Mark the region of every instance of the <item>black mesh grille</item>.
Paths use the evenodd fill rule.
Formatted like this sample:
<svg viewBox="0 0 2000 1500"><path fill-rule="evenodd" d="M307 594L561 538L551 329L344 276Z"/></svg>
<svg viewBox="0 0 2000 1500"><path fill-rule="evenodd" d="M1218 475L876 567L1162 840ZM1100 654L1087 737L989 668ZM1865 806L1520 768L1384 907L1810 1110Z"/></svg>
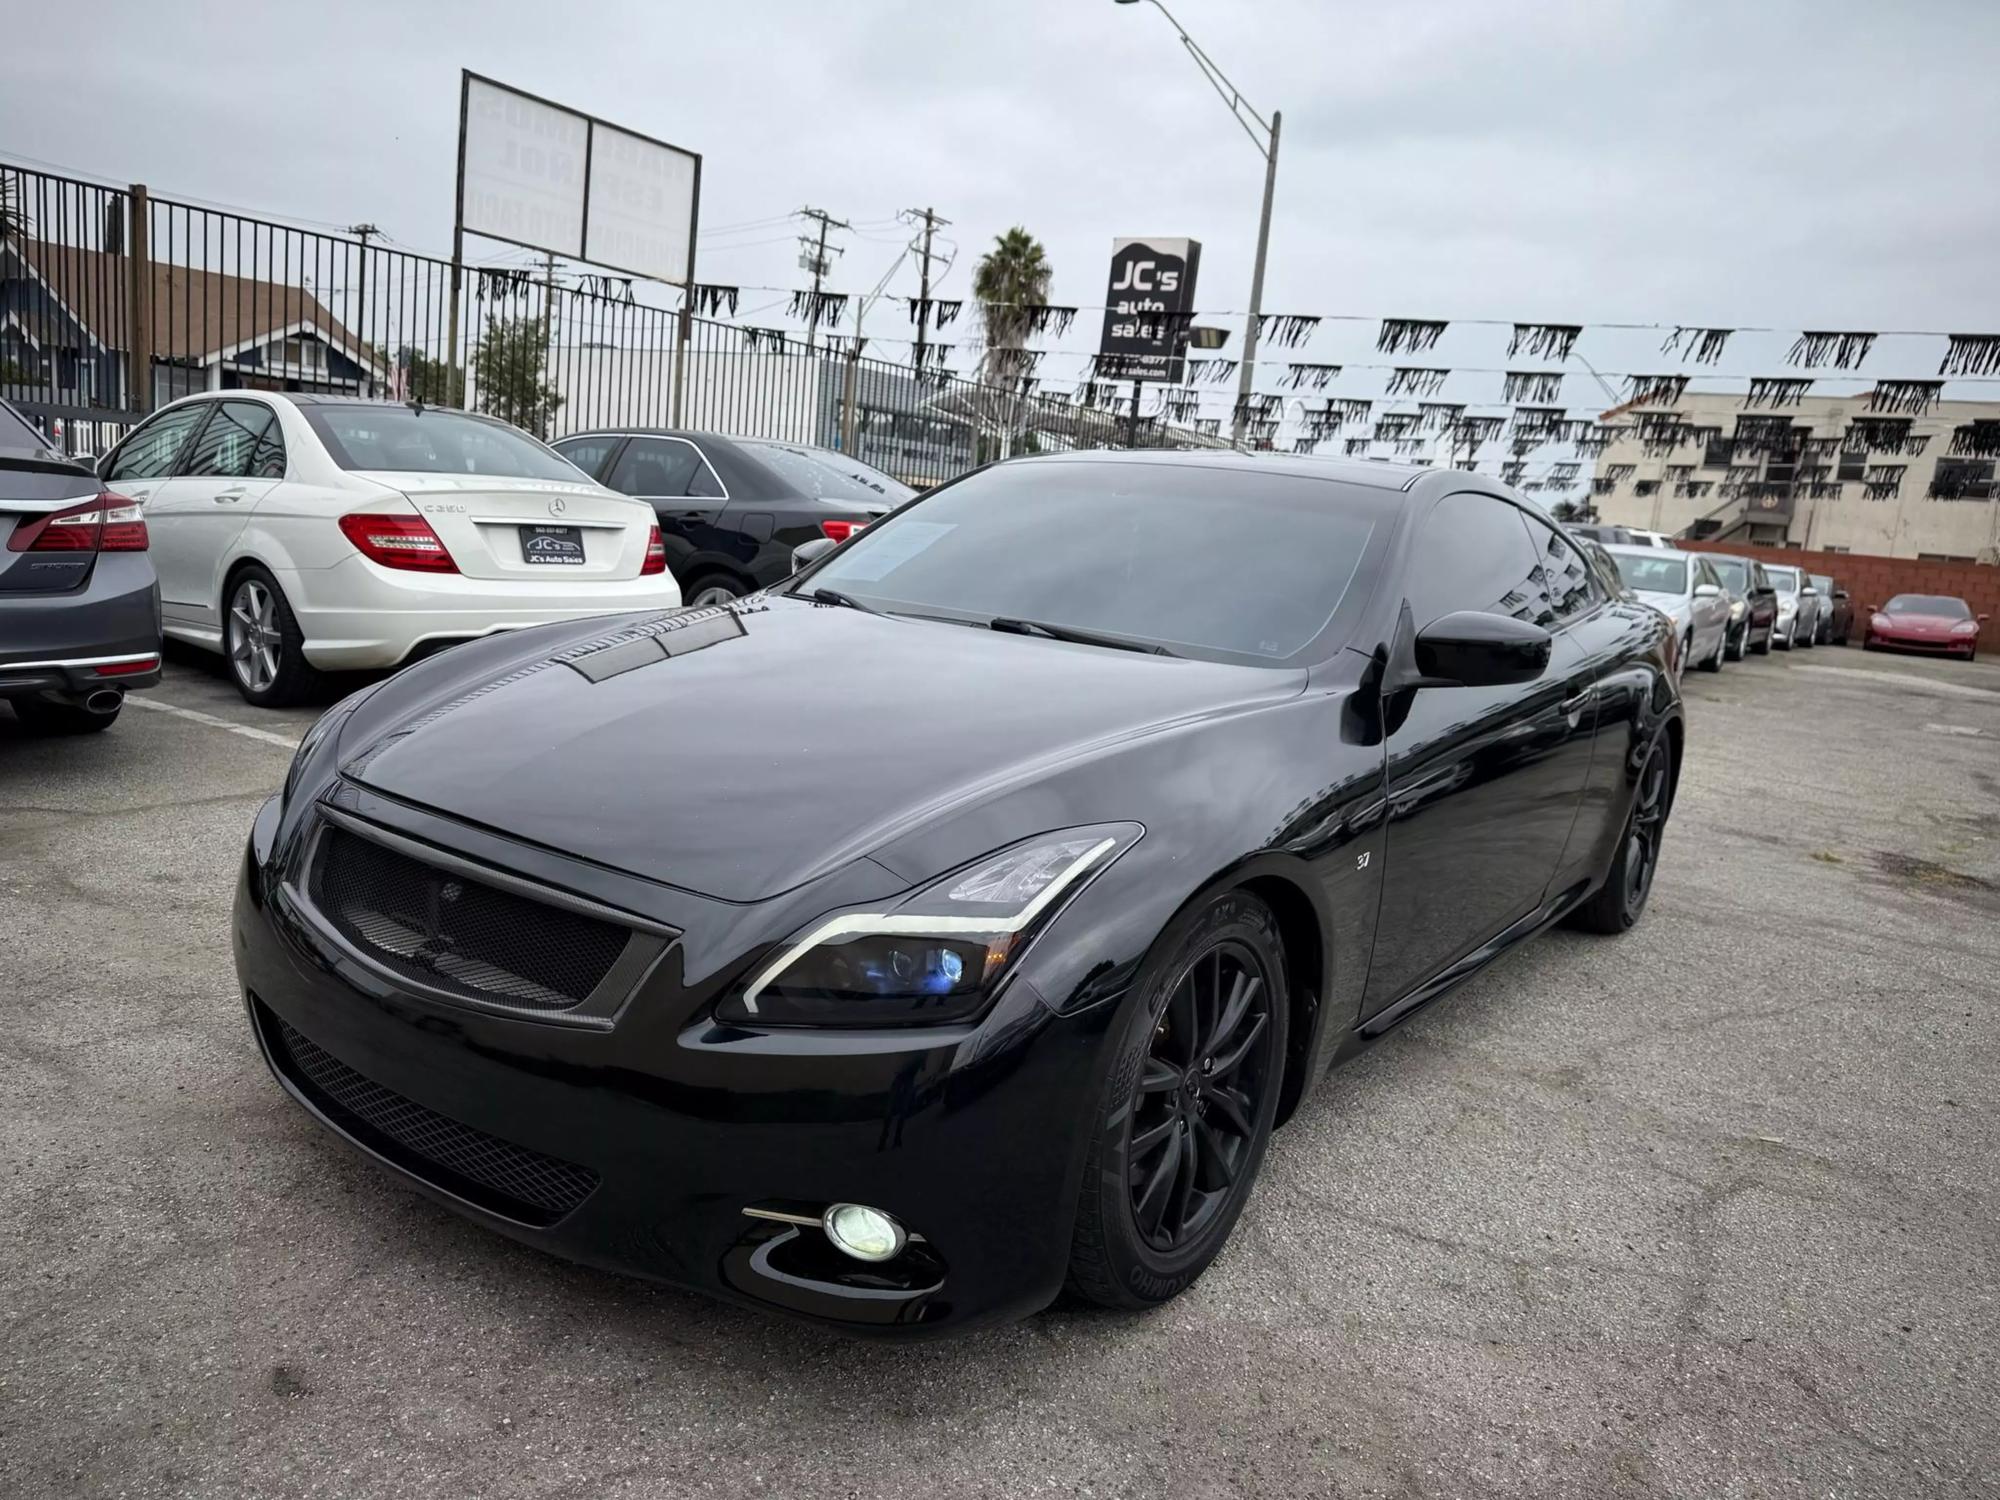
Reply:
<svg viewBox="0 0 2000 1500"><path fill-rule="evenodd" d="M555 1223L579 1205L598 1184L598 1175L589 1169L516 1145L451 1119L370 1080L331 1055L259 1003L257 1007L268 1047L281 1072L344 1132L421 1179L501 1215L541 1227Z"/></svg>
<svg viewBox="0 0 2000 1500"><path fill-rule="evenodd" d="M631 935L622 927L507 892L437 868L338 828L326 828L311 876L312 901L341 934L390 969L426 984L472 997L537 1010L568 1010L588 997L616 961Z"/></svg>

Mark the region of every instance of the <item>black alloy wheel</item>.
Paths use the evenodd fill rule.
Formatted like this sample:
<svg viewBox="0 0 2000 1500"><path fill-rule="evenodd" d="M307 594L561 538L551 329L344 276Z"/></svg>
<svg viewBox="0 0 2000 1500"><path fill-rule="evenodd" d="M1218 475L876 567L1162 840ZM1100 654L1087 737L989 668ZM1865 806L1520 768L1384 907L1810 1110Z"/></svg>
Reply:
<svg viewBox="0 0 2000 1500"><path fill-rule="evenodd" d="M1196 1238L1215 1220L1255 1146L1255 1102L1269 1086L1269 1057L1257 1044L1270 1024L1270 993L1259 958L1240 943L1223 943L1207 950L1181 974L1158 1021L1141 1069L1134 1109L1128 1121L1127 1182L1134 1222L1152 1249L1168 1253Z"/></svg>
<svg viewBox="0 0 2000 1500"><path fill-rule="evenodd" d="M1603 886L1576 911L1575 925L1591 931L1616 934L1631 928L1643 913L1655 876L1671 801L1672 753L1664 732L1653 739L1636 783L1632 806L1618 854Z"/></svg>
<svg viewBox="0 0 2000 1500"><path fill-rule="evenodd" d="M1162 934L1138 979L1098 1111L1078 1207L1068 1283L1072 1291L1099 1305L1131 1309L1164 1303L1194 1281L1220 1252L1245 1204L1273 1127L1283 1073L1290 1004L1282 939L1270 908L1246 892L1230 892L1187 910Z"/></svg>

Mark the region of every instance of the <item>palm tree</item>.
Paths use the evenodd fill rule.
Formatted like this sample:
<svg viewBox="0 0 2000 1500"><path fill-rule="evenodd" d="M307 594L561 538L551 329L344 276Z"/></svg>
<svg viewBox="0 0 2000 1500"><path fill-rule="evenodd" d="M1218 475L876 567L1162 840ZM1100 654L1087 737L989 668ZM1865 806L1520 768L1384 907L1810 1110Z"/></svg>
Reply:
<svg viewBox="0 0 2000 1500"><path fill-rule="evenodd" d="M982 380L987 384L1012 387L1025 372L1026 362L1021 356L1031 321L1030 306L1046 303L1052 272L1043 245L1023 227L1016 226L996 238L993 249L981 258L974 273L973 285L985 331L986 352L982 361Z"/></svg>

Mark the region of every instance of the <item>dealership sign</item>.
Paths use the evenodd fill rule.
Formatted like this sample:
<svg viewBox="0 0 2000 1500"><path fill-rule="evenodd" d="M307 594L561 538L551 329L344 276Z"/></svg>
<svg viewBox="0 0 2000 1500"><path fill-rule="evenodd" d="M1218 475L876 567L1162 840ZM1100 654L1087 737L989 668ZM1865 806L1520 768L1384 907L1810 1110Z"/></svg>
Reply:
<svg viewBox="0 0 2000 1500"><path fill-rule="evenodd" d="M1125 238L1114 240L1099 357L1099 374L1111 378L1178 382L1183 378L1201 246L1191 239Z"/></svg>

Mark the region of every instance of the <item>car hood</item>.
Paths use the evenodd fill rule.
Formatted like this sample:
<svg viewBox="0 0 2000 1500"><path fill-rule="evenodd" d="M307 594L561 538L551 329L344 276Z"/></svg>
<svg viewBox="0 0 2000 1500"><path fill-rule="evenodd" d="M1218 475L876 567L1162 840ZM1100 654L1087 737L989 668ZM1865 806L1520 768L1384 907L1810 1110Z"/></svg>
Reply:
<svg viewBox="0 0 2000 1500"><path fill-rule="evenodd" d="M983 797L1016 790L1082 754L1099 754L1163 728L1296 697L1306 674L1135 654L771 597L734 608L594 621L575 631L542 632L510 654L477 645L479 672L452 671L452 651L387 684L345 730L338 750L344 775L371 788L503 833L689 891L742 903L779 895ZM1126 809L1054 806L1021 834L1125 816Z"/></svg>
<svg viewBox="0 0 2000 1500"><path fill-rule="evenodd" d="M1964 618L1912 613L1878 611L1877 614L1889 621L1890 628L1909 631L1948 634L1954 627L1967 622Z"/></svg>
<svg viewBox="0 0 2000 1500"><path fill-rule="evenodd" d="M1688 613L1689 601L1686 596L1645 590L1635 590L1636 598L1676 618Z"/></svg>

